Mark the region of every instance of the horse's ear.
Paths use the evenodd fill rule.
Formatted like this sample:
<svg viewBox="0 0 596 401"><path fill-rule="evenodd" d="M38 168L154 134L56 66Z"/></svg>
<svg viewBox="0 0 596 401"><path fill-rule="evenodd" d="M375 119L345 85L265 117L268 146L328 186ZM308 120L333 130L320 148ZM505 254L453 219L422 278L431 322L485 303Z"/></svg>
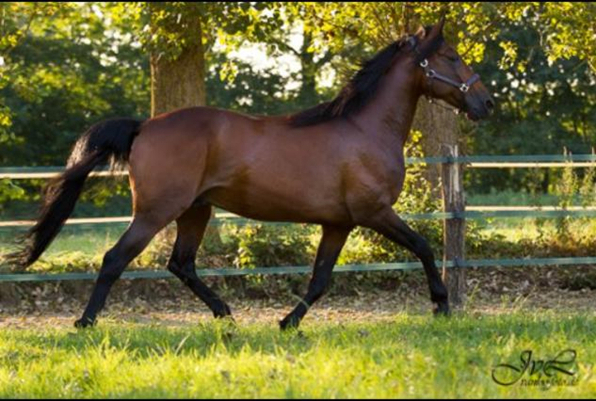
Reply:
<svg viewBox="0 0 596 401"><path fill-rule="evenodd" d="M445 23L446 17L444 12L441 17L439 22L435 25L433 26L429 35L431 37L437 37L442 35L443 29Z"/></svg>

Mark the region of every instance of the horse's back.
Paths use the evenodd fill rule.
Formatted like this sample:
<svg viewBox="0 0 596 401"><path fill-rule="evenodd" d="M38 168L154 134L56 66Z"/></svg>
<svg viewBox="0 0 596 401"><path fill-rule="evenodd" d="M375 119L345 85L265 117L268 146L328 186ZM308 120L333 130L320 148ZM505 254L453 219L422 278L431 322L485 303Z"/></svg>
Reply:
<svg viewBox="0 0 596 401"><path fill-rule="evenodd" d="M284 117L258 117L207 107L196 107L165 114L148 121L134 142L130 158L130 173L136 211L144 209L171 208L180 213L198 199L202 201L250 218L266 220L315 222L329 224L347 222L352 218L349 203L356 205L366 204L377 199L377 190L386 186L388 178L380 163L363 163L363 155L370 153L371 142L364 139L348 125L337 123L320 124L314 127L291 127Z"/></svg>

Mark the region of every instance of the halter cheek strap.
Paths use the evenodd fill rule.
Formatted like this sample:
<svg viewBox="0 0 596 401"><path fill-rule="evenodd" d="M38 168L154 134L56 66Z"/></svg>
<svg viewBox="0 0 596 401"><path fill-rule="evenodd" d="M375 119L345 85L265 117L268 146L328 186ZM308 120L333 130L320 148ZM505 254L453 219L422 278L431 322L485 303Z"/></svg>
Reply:
<svg viewBox="0 0 596 401"><path fill-rule="evenodd" d="M469 91L470 87L480 79L480 76L477 74L473 74L467 81L463 82L458 82L437 72L430 67L427 59L423 59L419 64L424 70L426 77L432 82L433 79L435 79L453 86L458 88L463 94ZM414 51L420 56L420 52L418 46L417 38L414 36L408 37L408 42Z"/></svg>

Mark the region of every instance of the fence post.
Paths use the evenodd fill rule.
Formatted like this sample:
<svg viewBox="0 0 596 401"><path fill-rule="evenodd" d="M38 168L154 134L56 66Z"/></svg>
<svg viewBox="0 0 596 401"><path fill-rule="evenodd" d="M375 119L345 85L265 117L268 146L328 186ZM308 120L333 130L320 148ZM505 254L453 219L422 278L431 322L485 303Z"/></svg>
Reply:
<svg viewBox="0 0 596 401"><path fill-rule="evenodd" d="M463 304L466 294L466 278L465 269L457 265L465 259L465 239L466 223L464 217L450 218L444 220L444 237L443 280L447 286L451 305L455 308L459 307ZM443 206L444 212L461 213L465 212L465 197L463 185L463 167L460 163L448 162L442 164L442 188ZM443 144L442 155L448 157L458 157L458 145L455 144L451 145ZM447 269L446 264L447 260L453 260L455 265L452 269Z"/></svg>

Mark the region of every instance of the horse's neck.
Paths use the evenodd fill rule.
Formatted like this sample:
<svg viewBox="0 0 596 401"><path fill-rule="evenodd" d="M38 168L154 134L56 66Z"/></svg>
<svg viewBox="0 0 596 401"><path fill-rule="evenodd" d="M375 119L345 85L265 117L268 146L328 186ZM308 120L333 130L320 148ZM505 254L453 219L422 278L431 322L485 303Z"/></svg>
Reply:
<svg viewBox="0 0 596 401"><path fill-rule="evenodd" d="M376 93L369 103L353 118L369 135L378 137L384 141L396 142L402 147L408 136L413 120L419 98L421 94L414 68L401 65L395 65L392 70L383 78Z"/></svg>

